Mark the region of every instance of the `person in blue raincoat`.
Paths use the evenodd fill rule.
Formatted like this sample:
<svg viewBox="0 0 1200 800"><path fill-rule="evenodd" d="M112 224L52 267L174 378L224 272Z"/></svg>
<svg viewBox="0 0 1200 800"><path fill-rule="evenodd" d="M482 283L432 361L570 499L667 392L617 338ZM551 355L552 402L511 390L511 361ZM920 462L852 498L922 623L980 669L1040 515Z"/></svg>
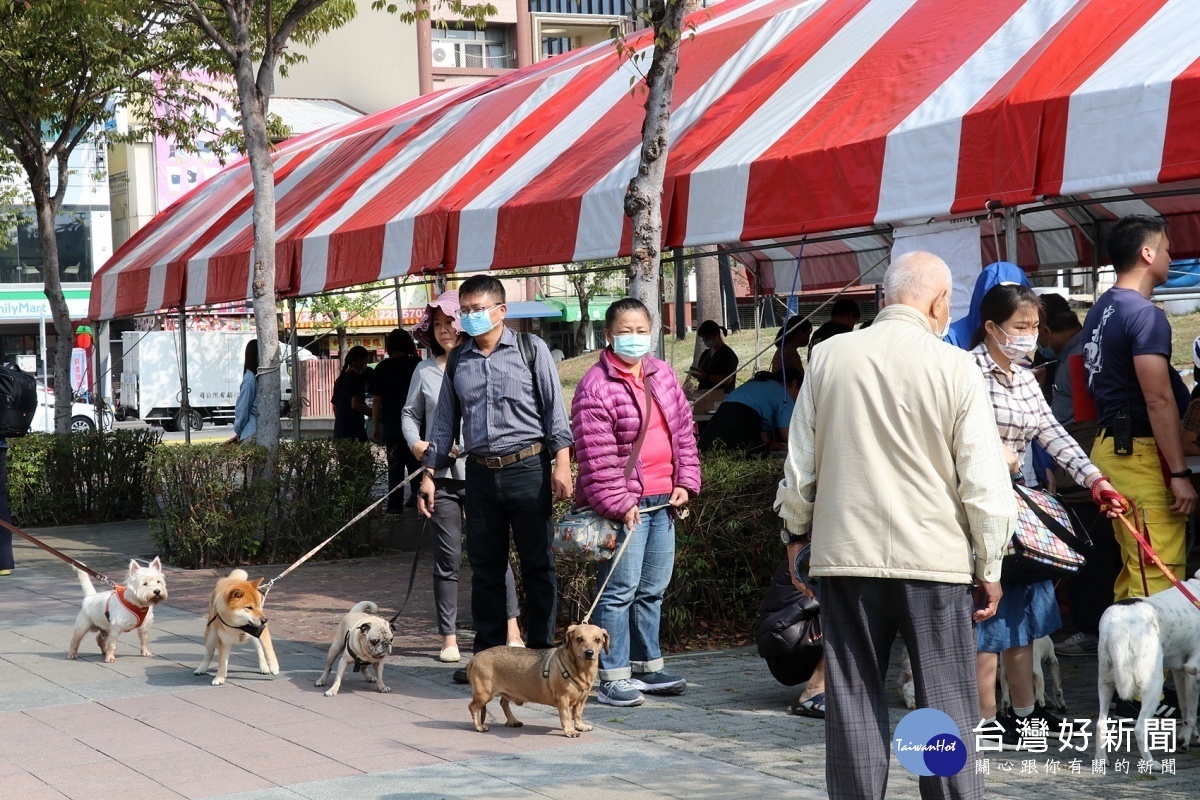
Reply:
<svg viewBox="0 0 1200 800"><path fill-rule="evenodd" d="M991 288L1002 283L1017 283L1023 286L1030 286L1024 271L1016 265L1009 262L995 262L985 267L977 278L972 296L968 314L964 317L951 323L950 328L945 341L965 350L971 349L970 341L980 324L980 308L984 297Z"/></svg>

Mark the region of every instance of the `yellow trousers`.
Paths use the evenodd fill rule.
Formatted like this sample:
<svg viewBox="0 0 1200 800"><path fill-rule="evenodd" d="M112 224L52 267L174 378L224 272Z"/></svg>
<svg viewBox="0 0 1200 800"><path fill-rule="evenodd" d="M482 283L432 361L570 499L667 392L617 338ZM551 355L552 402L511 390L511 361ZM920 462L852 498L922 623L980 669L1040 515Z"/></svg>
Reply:
<svg viewBox="0 0 1200 800"><path fill-rule="evenodd" d="M1154 438L1134 438L1132 455L1116 456L1113 451L1113 441L1109 435L1097 436L1091 454L1091 460L1110 480L1116 490L1134 505L1137 515L1127 515L1131 522L1136 518L1139 528L1164 563L1181 579L1186 579L1186 516L1170 511L1175 498L1164 482ZM1144 597L1171 588L1171 582L1142 552L1138 544L1119 520L1113 520L1114 535L1122 554L1123 568L1114 585L1114 599L1118 601L1132 597Z"/></svg>

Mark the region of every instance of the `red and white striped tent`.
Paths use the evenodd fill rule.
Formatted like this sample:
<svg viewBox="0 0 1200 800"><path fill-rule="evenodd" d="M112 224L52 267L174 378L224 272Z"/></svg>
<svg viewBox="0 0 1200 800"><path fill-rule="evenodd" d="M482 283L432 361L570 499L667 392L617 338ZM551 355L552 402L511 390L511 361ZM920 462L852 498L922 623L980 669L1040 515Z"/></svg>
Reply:
<svg viewBox="0 0 1200 800"><path fill-rule="evenodd" d="M892 226L984 212L989 205L1046 207L1076 198L1103 200L1088 213L1101 220L1132 207L1153 207L1171 216L1174 254L1200 255L1194 180L1200 179L1200 1L1182 0L729 0L690 17L695 35L681 45L664 200L666 246L791 241L804 234ZM622 60L611 43L577 51L471 87L456 89L283 144L276 154L278 295L304 295L407 273L458 272L559 263L628 254L630 236L621 201L637 165L644 97L630 88L648 65L650 36L642 32L630 42L644 60ZM98 319L248 297L252 247L250 174L245 163L232 166L160 215L120 249L94 279L91 312ZM1051 248L1059 259L1091 258L1075 212L1051 208L1023 217L1029 253Z"/></svg>

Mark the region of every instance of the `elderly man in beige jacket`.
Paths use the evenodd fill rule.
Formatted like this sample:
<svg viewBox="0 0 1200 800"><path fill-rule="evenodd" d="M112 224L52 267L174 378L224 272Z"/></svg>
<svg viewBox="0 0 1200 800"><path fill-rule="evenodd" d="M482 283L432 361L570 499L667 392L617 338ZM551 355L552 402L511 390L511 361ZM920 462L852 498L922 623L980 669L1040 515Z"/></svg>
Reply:
<svg viewBox="0 0 1200 800"><path fill-rule="evenodd" d="M884 277L887 306L868 329L832 338L815 351L790 426L788 455L777 501L791 562L811 534L810 574L819 579L825 638L827 791L832 798L883 798L886 790L890 751L890 731L885 682L893 640L900 634L912 660L918 706L942 710L956 722L967 749L967 765L953 777L920 777L922 798L983 798L983 777L975 772L973 728L979 723L973 623L993 616L1000 596L999 580L1003 550L1016 525L1016 508L1006 461L981 373L969 354L939 341L949 322L950 270L938 256L916 251L897 258Z"/></svg>

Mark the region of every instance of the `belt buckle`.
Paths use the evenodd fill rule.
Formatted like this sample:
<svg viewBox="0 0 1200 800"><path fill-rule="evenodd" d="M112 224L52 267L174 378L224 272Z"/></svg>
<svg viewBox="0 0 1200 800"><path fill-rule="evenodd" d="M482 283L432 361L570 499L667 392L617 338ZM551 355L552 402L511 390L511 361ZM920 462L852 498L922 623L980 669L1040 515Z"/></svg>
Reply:
<svg viewBox="0 0 1200 800"><path fill-rule="evenodd" d="M493 456L486 456L486 466L491 469L499 469L503 467L503 457Z"/></svg>

